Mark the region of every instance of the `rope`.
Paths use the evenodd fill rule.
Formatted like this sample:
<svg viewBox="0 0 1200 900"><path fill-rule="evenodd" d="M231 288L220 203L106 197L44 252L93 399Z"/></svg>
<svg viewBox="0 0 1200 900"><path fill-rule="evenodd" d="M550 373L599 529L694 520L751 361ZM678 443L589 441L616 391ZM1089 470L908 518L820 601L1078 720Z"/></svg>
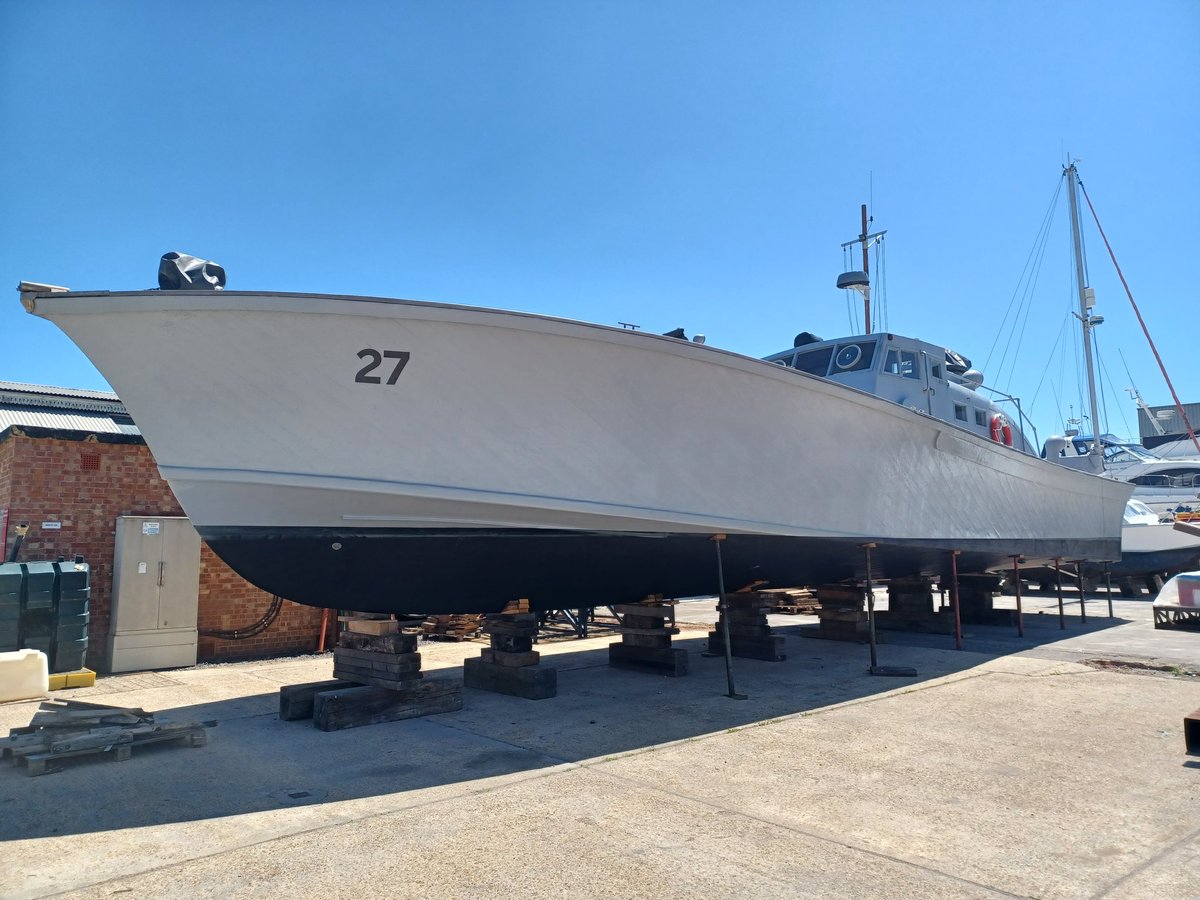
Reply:
<svg viewBox="0 0 1200 900"><path fill-rule="evenodd" d="M1002 384L1004 368L1014 339L1019 331L1022 338L1033 306L1031 300L1041 270L1050 233L1050 228L1062 188L1062 179L1058 178L1054 193L1045 213L1027 259L983 364L984 371L989 370L992 357L1006 329L1008 336L1003 348L993 381ZM1015 375L1017 356L1015 352L1011 368ZM1013 320L1009 327L1010 315ZM1018 347L1022 341L1018 337Z"/></svg>
<svg viewBox="0 0 1200 900"><path fill-rule="evenodd" d="M1104 381L1107 381L1109 389L1113 396L1118 395L1110 375L1099 352L1097 331L1093 331L1093 344L1101 373L1102 387ZM1111 419L1107 407L1107 394L1101 389L1100 399L1103 406L1102 413L1108 430L1111 430ZM1124 407L1118 401L1116 405L1127 437L1131 434L1128 421L1125 415Z"/></svg>
<svg viewBox="0 0 1200 900"><path fill-rule="evenodd" d="M1187 431L1189 437L1200 453L1200 443L1189 421L1151 336L1116 258L1085 187L1080 178L1079 185L1095 221L1098 229L1125 291L1154 355Z"/></svg>

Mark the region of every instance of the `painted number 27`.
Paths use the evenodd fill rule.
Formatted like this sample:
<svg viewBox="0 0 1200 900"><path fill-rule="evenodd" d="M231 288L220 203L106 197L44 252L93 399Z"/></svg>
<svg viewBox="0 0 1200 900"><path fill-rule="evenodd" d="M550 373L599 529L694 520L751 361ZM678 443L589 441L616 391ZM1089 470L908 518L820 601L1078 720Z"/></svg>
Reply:
<svg viewBox="0 0 1200 900"><path fill-rule="evenodd" d="M381 376L369 374L381 365L384 359L395 360L395 365L385 384L394 385L407 364L411 355L409 351L397 351L389 350L380 352L374 349L367 348L358 352L357 356L363 360L368 360L367 364L358 371L355 378L356 383L375 384L382 384Z"/></svg>

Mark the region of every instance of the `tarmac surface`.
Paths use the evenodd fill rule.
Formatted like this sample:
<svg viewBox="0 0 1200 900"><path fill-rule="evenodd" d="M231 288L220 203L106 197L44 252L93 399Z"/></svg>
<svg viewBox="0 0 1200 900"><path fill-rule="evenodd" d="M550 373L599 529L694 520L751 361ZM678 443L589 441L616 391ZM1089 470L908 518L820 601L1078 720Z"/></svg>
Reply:
<svg viewBox="0 0 1200 900"><path fill-rule="evenodd" d="M278 687L332 677L329 655L102 677L93 688L56 692L55 697L146 708L163 720L213 722L206 747L147 747L121 763L105 757L63 761L61 771L35 778L7 761L0 765L0 897L306 897L661 897L1194 897L1200 895L1200 758L1185 753L1182 719L1200 706L1200 634L1153 629L1149 600L1115 600L1112 620L1104 598L1089 600L1086 626L1074 595L1061 631L1054 597L1025 596L1025 638L1009 626L967 627L961 652L951 636L880 632L879 663L917 668L916 678L872 677L866 645L808 639L815 617L772 616L786 642L787 661L732 660L739 700L728 698L724 658L702 656L712 601L680 604L677 645L690 650L691 674L673 679L609 668L606 634L540 644L544 664L558 667L558 697L534 702L467 688L462 711L329 733L278 718ZM425 669L456 671L481 643L421 643ZM36 701L0 704L0 729L26 725L38 705Z"/></svg>

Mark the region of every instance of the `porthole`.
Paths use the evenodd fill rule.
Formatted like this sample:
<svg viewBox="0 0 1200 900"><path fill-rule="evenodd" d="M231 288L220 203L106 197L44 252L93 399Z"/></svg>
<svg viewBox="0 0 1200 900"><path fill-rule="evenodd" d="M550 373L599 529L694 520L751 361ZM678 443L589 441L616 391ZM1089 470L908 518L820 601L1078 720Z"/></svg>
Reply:
<svg viewBox="0 0 1200 900"><path fill-rule="evenodd" d="M862 348L857 344L850 344L843 347L839 350L835 358L835 364L837 368L842 370L851 369L857 365L862 357Z"/></svg>

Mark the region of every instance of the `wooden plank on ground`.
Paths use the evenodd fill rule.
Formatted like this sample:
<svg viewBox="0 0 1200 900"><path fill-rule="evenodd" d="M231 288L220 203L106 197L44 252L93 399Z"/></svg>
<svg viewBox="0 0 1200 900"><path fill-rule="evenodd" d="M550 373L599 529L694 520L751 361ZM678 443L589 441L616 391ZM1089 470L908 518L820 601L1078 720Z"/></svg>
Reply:
<svg viewBox="0 0 1200 900"><path fill-rule="evenodd" d="M328 691L316 695L313 720L315 727L323 731L331 731L452 711L461 709L463 703L462 682L455 679L430 679L405 692L400 692L367 686Z"/></svg>
<svg viewBox="0 0 1200 900"><path fill-rule="evenodd" d="M331 679L321 681L281 686L279 701L279 719L285 721L292 721L311 718L313 714L313 702L316 694L325 691L357 686L357 684L339 679Z"/></svg>

